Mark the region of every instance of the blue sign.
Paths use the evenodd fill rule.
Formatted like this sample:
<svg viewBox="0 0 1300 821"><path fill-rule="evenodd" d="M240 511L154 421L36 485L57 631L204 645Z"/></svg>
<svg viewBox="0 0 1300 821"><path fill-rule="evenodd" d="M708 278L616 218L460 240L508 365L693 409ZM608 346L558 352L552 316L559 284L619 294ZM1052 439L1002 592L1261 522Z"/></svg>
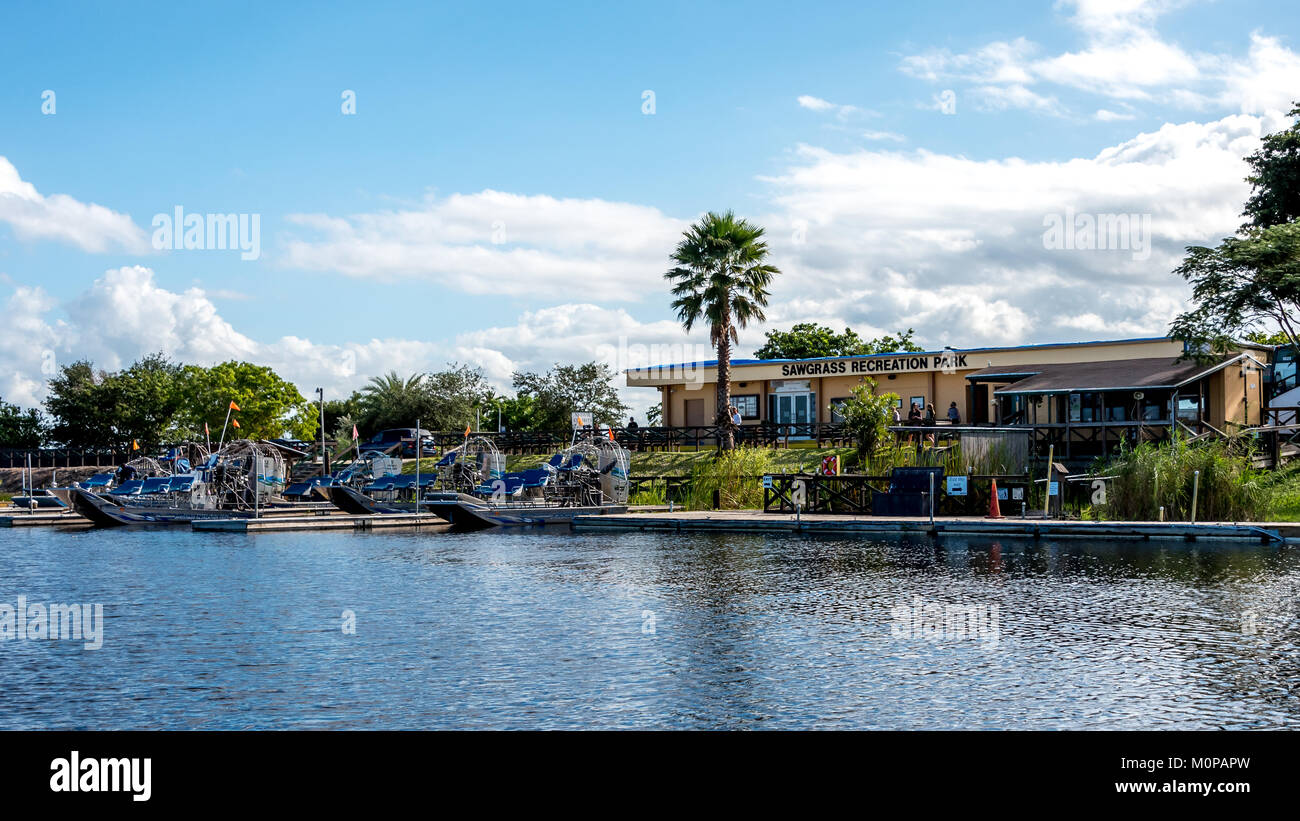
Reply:
<svg viewBox="0 0 1300 821"><path fill-rule="evenodd" d="M968 483L968 477L963 475L951 475L946 477L947 485L946 489L949 496L963 496L967 495Z"/></svg>

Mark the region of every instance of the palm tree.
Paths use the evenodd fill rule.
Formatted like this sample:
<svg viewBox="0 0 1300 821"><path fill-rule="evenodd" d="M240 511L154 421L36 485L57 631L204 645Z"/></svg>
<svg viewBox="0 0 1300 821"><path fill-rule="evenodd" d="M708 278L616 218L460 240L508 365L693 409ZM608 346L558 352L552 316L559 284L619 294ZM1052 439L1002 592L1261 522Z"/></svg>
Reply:
<svg viewBox="0 0 1300 821"><path fill-rule="evenodd" d="M730 401L730 367L732 344L738 341L738 329L746 327L750 321L764 321L768 295L767 287L779 270L765 261L769 252L762 229L728 211L721 215L711 212L685 232L671 257L676 266L665 274L665 278L674 282L672 306L688 332L702 319L708 322L711 340L717 349L716 417L720 433L720 445L726 449L734 448L735 427L728 412Z"/></svg>
<svg viewBox="0 0 1300 821"><path fill-rule="evenodd" d="M397 427L413 424L426 382L425 374L415 374L404 380L394 370L384 375L372 378L361 390L362 421L365 426L374 428Z"/></svg>

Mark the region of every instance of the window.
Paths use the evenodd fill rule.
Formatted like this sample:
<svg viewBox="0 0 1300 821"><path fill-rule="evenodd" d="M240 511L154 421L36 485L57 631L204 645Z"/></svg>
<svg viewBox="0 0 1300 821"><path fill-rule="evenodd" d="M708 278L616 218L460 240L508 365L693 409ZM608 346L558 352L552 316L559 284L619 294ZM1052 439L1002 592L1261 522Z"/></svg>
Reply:
<svg viewBox="0 0 1300 821"><path fill-rule="evenodd" d="M924 412L925 406L925 397L921 395L919 396L912 396L910 399L909 410L910 412L910 404L914 404Z"/></svg>
<svg viewBox="0 0 1300 821"><path fill-rule="evenodd" d="M834 398L830 400L830 421L833 423L840 423L844 421L842 409L843 405L849 401L849 397L842 397L840 398Z"/></svg>
<svg viewBox="0 0 1300 821"><path fill-rule="evenodd" d="M759 398L757 394L751 394L749 395L732 395L731 400L732 404L737 408L741 415L742 419L759 419Z"/></svg>
<svg viewBox="0 0 1300 821"><path fill-rule="evenodd" d="M1068 406L1069 410L1068 418L1070 422L1093 422L1102 421L1101 410L1101 394L1090 392L1086 393L1070 393Z"/></svg>

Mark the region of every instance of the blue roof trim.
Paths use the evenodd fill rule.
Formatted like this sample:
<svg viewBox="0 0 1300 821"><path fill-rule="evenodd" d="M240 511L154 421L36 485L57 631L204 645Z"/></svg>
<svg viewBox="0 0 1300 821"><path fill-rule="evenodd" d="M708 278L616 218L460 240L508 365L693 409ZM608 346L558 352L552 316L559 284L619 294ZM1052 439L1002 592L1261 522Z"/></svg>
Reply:
<svg viewBox="0 0 1300 821"><path fill-rule="evenodd" d="M998 352L1101 345L1126 344L1153 342L1173 342L1173 337L1153 337L1054 343L1038 343L1026 345L965 348L943 348L936 350L882 353L872 354L801 359L731 359L731 365L776 364L794 362L812 362L900 356L905 355L931 355L942 354L949 351L959 353ZM716 367L717 359L695 362L667 364L624 370L625 374L672 368L701 367Z"/></svg>

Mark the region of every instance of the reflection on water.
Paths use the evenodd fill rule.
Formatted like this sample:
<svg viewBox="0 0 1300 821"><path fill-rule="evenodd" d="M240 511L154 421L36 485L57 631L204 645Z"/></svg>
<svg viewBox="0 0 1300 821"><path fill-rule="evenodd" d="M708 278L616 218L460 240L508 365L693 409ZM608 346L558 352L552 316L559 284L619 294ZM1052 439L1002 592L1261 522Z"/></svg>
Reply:
<svg viewBox="0 0 1300 821"><path fill-rule="evenodd" d="M1255 728L1300 727L1297 650L1300 553L1295 547L1175 542L991 541L970 539L876 541L727 535L517 533L307 534L202 534L121 530L60 532L31 529L5 532L0 602L103 603L104 649L87 652L75 641L0 641L0 684L6 697L0 728ZM355 635L341 630L346 610L356 613Z"/></svg>

